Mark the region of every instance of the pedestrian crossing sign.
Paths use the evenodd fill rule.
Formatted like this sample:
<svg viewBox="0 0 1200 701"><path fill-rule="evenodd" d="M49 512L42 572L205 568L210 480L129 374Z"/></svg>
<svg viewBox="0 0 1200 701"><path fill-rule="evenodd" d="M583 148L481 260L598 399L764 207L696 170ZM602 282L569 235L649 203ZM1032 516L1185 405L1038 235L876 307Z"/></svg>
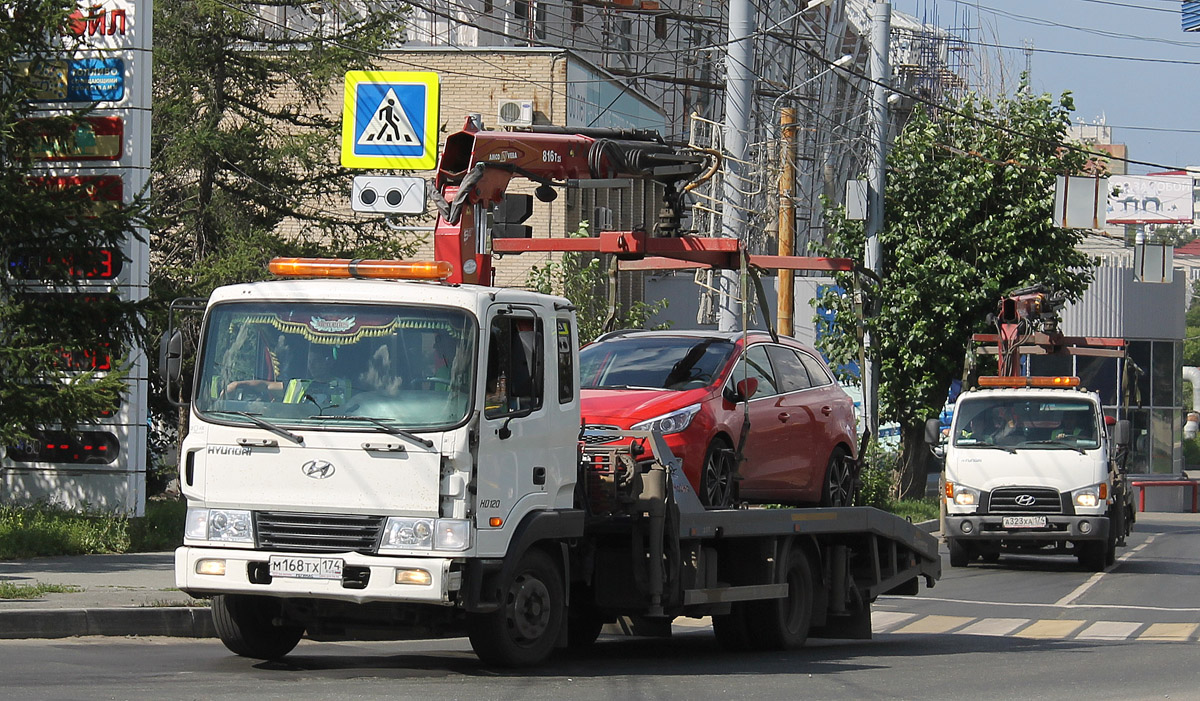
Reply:
<svg viewBox="0 0 1200 701"><path fill-rule="evenodd" d="M439 94L438 74L433 72L373 71L349 71L345 77L341 148L341 165L351 168L430 170L436 168L437 150Z"/></svg>

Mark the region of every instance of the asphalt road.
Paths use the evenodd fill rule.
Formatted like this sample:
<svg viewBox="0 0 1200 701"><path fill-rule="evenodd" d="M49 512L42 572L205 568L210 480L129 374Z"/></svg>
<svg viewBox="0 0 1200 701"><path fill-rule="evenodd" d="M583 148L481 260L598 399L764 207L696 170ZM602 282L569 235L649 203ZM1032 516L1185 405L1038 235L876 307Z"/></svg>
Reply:
<svg viewBox="0 0 1200 701"><path fill-rule="evenodd" d="M1117 566L1103 575L1083 571L1072 558L1004 558L999 564L946 570L943 580L917 597L886 597L877 602L874 641L816 641L793 653L727 654L719 650L709 628L691 622L678 626L671 641L604 637L588 656L560 656L545 668L530 672L509 672L480 665L464 639L390 643L303 643L284 662L263 663L232 656L218 642L156 638L88 638L0 642L0 671L6 697L28 699L93 698L185 698L326 699L387 698L456 699L708 699L1127 699L1200 698L1200 641L1200 518L1189 515L1144 518Z"/></svg>

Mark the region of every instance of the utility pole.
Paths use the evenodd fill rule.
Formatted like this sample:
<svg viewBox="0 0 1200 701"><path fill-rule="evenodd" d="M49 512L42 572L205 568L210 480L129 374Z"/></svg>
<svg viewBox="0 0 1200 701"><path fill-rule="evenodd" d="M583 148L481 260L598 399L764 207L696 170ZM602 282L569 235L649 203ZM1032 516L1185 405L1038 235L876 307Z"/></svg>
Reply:
<svg viewBox="0 0 1200 701"><path fill-rule="evenodd" d="M879 236L884 220L884 190L886 174L887 141L889 126L888 92L890 87L889 51L891 6L886 0L877 0L873 7L870 53L870 76L873 80L870 117L870 142L873 150L868 169L868 207L866 227L865 267L877 276L882 275L882 254ZM862 373L865 423L873 436L878 436L879 378L878 363L871 359L868 351ZM869 332L863 340L869 351L873 345ZM877 314L873 303L868 309L868 317Z"/></svg>
<svg viewBox="0 0 1200 701"><path fill-rule="evenodd" d="M747 177L747 137L750 132L753 94L754 42L756 11L752 0L729 0L728 42L725 65L726 79L724 149L727 165L723 180L722 211L722 236L745 240L745 196ZM718 328L722 331L737 331L740 326L740 271L722 270L718 286L719 292Z"/></svg>
<svg viewBox="0 0 1200 701"><path fill-rule="evenodd" d="M794 200L795 180L796 138L797 134L796 123L797 112L795 108L783 108L780 113L780 121L783 141L779 187L780 198L777 251L779 256L791 256L795 254L794 232L795 226L795 205ZM789 269L779 271L778 296L777 327L779 335L790 336L794 335L794 271Z"/></svg>

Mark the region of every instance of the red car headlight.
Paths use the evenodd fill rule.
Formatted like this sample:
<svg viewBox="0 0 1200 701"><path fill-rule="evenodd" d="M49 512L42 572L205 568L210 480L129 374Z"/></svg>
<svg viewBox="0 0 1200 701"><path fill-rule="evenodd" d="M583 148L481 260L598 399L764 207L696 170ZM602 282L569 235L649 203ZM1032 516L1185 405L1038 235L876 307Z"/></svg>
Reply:
<svg viewBox="0 0 1200 701"><path fill-rule="evenodd" d="M678 433L688 428L693 418L700 410L702 405L699 403L632 425L631 430L639 430L656 431L663 435Z"/></svg>

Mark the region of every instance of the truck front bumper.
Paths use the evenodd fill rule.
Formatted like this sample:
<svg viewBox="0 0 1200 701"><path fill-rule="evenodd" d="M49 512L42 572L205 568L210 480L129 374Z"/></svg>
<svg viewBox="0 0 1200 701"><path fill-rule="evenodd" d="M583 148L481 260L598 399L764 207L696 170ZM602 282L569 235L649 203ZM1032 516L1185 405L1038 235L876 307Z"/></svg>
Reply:
<svg viewBox="0 0 1200 701"><path fill-rule="evenodd" d="M342 576L335 578L309 578L269 575L270 556L298 557L296 553L275 553L268 551L182 546L175 551L175 574L177 586L190 595L200 597L221 594L248 594L284 597L318 598L356 603L383 602L442 604L452 604L452 596L461 586L461 572L452 559L433 557L383 557L349 553L303 556L315 559L334 558L342 561ZM428 573L428 580L417 583L397 583L397 571Z"/></svg>
<svg viewBox="0 0 1200 701"><path fill-rule="evenodd" d="M949 538L985 541L995 540L1056 541L1082 541L1107 539L1109 531L1109 519L1103 515L1083 516L1047 515L1045 527L1015 526L1004 522L1010 515L946 515L943 535Z"/></svg>

